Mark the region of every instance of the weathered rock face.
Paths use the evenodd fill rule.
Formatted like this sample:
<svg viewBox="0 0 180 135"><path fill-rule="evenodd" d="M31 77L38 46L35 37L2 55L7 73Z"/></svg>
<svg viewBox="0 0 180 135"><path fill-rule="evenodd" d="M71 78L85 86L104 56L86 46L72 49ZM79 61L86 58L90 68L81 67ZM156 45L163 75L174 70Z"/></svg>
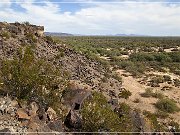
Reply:
<svg viewBox="0 0 180 135"><path fill-rule="evenodd" d="M79 81L71 80L69 83L69 87L67 88L68 90L64 96L64 103L69 106L70 106L71 110L78 110L80 109L83 102L87 97L91 95L91 93L90 86L89 86L86 84L79 83L81 82Z"/></svg>

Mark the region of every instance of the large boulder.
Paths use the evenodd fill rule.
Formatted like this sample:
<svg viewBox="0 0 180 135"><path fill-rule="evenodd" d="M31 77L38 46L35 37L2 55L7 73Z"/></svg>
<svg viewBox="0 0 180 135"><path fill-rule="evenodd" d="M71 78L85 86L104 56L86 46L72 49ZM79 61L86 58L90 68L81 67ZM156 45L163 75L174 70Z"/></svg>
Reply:
<svg viewBox="0 0 180 135"><path fill-rule="evenodd" d="M80 109L82 104L85 99L91 95L91 93L90 86L86 84L84 84L79 81L71 80L67 89L68 89L65 95L64 96L64 100L65 104L71 107L71 110L78 110Z"/></svg>
<svg viewBox="0 0 180 135"><path fill-rule="evenodd" d="M82 119L80 113L77 111L73 111L71 110L68 115L67 114L64 124L67 125L65 126L69 128L73 128L77 129L82 127Z"/></svg>

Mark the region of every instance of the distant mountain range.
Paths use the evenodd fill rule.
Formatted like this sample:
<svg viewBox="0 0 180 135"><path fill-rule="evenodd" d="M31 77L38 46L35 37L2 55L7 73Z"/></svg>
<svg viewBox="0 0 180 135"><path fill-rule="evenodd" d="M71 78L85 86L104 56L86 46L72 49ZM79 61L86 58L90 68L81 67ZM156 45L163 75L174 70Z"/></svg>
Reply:
<svg viewBox="0 0 180 135"><path fill-rule="evenodd" d="M126 37L140 36L146 36L148 35L144 35L132 34L118 34L112 35L114 34L100 35L87 35L83 34L85 35L81 34L72 34L68 33L54 32L45 32L45 35L50 36L120 36L124 37L128 36Z"/></svg>
<svg viewBox="0 0 180 135"><path fill-rule="evenodd" d="M50 36L73 36L75 35L67 33L53 32L45 32L45 35Z"/></svg>

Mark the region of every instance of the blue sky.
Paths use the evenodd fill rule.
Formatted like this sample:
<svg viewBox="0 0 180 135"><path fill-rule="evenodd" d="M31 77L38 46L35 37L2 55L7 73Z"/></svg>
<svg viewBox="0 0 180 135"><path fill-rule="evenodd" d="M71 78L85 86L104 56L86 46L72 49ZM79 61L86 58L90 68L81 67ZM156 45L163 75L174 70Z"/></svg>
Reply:
<svg viewBox="0 0 180 135"><path fill-rule="evenodd" d="M180 1L176 0L136 0L82 0L0 0L0 21L14 22L17 21L21 22L28 21L33 24L45 26L45 31L56 32L64 32L76 34L89 34L93 35L116 34L120 33L127 34L138 34L142 35L165 36L180 36Z"/></svg>

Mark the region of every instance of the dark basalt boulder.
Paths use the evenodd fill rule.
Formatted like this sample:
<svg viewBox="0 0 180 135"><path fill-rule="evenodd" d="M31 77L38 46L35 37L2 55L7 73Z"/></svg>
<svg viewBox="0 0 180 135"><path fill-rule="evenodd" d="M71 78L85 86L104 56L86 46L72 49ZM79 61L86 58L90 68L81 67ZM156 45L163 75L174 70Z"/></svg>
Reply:
<svg viewBox="0 0 180 135"><path fill-rule="evenodd" d="M80 129L82 126L82 119L80 113L77 111L73 111L71 110L68 115L67 115L64 123L66 127L71 128Z"/></svg>

